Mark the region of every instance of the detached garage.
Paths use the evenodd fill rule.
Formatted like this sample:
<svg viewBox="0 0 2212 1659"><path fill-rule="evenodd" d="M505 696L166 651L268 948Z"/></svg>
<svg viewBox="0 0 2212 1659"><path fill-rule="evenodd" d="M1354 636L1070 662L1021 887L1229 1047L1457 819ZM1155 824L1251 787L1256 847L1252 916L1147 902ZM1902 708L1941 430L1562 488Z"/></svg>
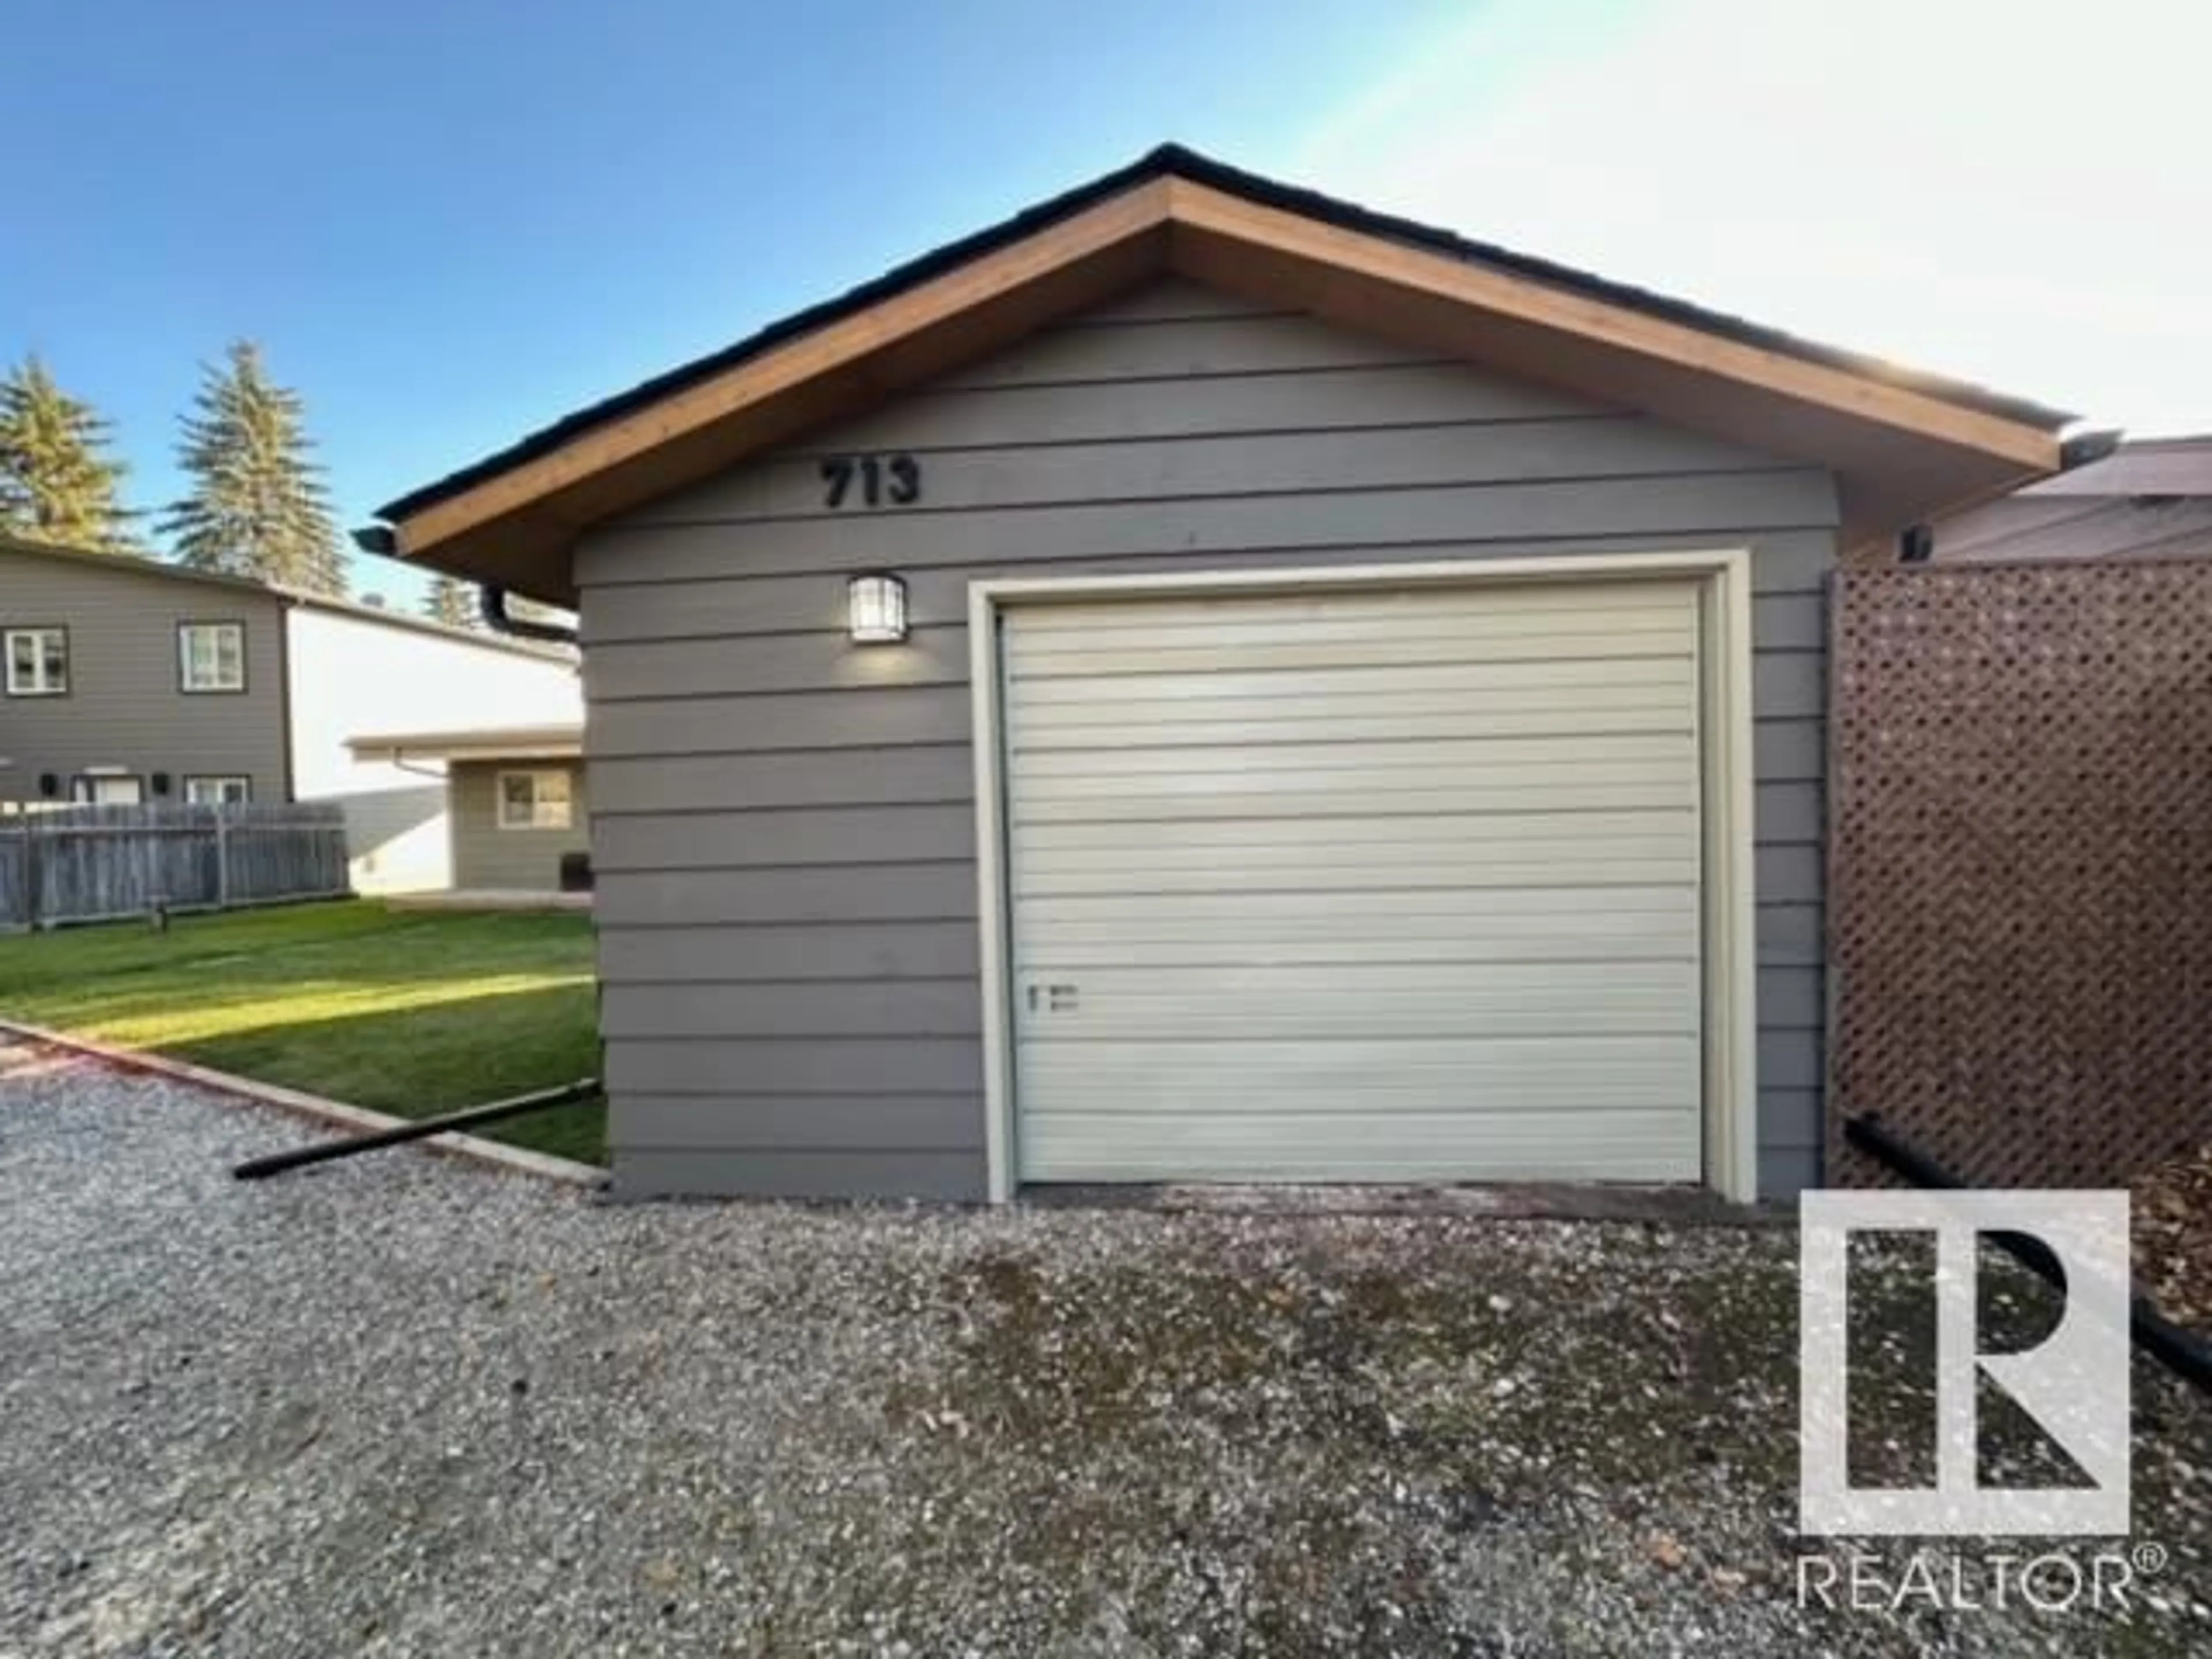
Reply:
<svg viewBox="0 0 2212 1659"><path fill-rule="evenodd" d="M617 1191L1004 1198L1029 1182L1196 1181L1701 1182L1732 1197L1783 1196L1819 1177L1826 581L1838 558L2061 466L2063 413L1853 357L1582 274L1310 196L1171 149L560 424L389 507L375 545L579 611L589 715L584 740Z"/></svg>

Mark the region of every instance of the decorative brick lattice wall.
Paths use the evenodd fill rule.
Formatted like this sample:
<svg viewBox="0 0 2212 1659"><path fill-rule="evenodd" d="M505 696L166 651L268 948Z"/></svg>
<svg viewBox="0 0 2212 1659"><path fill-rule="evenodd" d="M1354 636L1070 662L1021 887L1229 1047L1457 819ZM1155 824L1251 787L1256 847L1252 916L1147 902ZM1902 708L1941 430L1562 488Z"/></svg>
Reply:
<svg viewBox="0 0 2212 1659"><path fill-rule="evenodd" d="M1978 1185L2120 1185L2155 1162L2212 1139L2212 562L2106 562L1841 573L1834 592L1829 925L1832 1006L1828 1170L1833 1184L1875 1184L1880 1173L1839 1139L1844 1114L1867 1110Z"/></svg>

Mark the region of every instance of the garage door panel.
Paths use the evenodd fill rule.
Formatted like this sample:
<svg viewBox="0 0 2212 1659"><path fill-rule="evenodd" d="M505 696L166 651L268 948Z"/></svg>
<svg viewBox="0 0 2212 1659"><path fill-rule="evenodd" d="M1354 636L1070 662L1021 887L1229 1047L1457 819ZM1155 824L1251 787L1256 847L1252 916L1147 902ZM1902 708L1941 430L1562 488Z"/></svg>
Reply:
<svg viewBox="0 0 2212 1659"><path fill-rule="evenodd" d="M1556 1111L1403 1113L1364 1107L1329 1112L1279 1113L1265 1119L1194 1115L1177 1109L1137 1118L1044 1112L1026 1121L1025 1163L1029 1178L1039 1181L1149 1181L1177 1180L1333 1182L1345 1180L1346 1144L1363 1147L1358 1178L1378 1182L1437 1180L1438 1171L1480 1168L1489 1179L1688 1182L1699 1177L1699 1161L1685 1146L1694 1146L1695 1116L1671 1111L1591 1109L1577 1115L1585 1139L1563 1147Z"/></svg>
<svg viewBox="0 0 2212 1659"><path fill-rule="evenodd" d="M1646 759L1497 759L1480 767L1454 768L1418 755L1348 749L1340 755L1302 754L1273 763L1261 750L1241 750L1233 772L1182 758L1133 771L1091 770L1025 777L1021 805L1132 793L1237 796L1290 793L1337 795L1337 806L1358 808L1368 789L1409 791L1421 786L1498 810L1547 811L1553 796L1577 790L1586 804L1606 807L1610 800L1602 792L1616 789L1661 793L1666 804L1696 802L1696 780L1679 755L1659 750Z"/></svg>
<svg viewBox="0 0 2212 1659"><path fill-rule="evenodd" d="M1687 625L1678 592L1664 585L1632 581L1570 590L1553 586L1432 588L1194 598L1169 603L1117 600L1059 601L1029 611L1020 619L1020 640L1025 643L1056 641L1079 642L1103 636L1164 638L1255 625L1295 629L1364 624L1381 618L1407 627L1447 619L1487 626L1509 618L1583 618L1599 612L1662 619L1665 627L1679 631Z"/></svg>
<svg viewBox="0 0 2212 1659"><path fill-rule="evenodd" d="M1127 873L1131 891L1142 891L1153 877L1228 874L1224 863L1232 859L1237 872L1334 886L1347 871L1394 876L1391 886L1449 886L1459 874L1478 878L1493 866L1547 866L1595 880L1603 872L1633 865L1656 869L1652 882L1687 881L1696 878L1700 848L1696 835L1676 830L1662 834L1562 836L1553 840L1531 832L1370 842L1353 838L1335 843L1235 847L1178 847L1152 840L1130 846L1041 849L1024 863L1023 892L1060 891L1063 879ZM1176 827L1139 823L1131 828L1152 831ZM1501 815L1502 821L1516 828L1520 820ZM1433 821L1449 828L1459 819Z"/></svg>
<svg viewBox="0 0 2212 1659"><path fill-rule="evenodd" d="M1017 831L1036 823L1245 819L1259 814L1299 818L1382 813L1454 816L1469 814L1620 810L1695 810L1699 795L1693 780L1666 778L1638 783L1571 779L1545 786L1453 787L1425 772L1411 783L1405 775L1342 775L1317 787L1306 779L1287 785L1279 777L1240 780L1235 787L1209 787L1207 780L1095 781L1046 799L1024 798L1008 814Z"/></svg>
<svg viewBox="0 0 2212 1659"><path fill-rule="evenodd" d="M1016 906L1011 931L1017 961L1063 969L1088 966L1315 963L1407 961L1651 960L1695 957L1696 896L1678 884L1589 890L1512 887L1437 891L1367 890L1291 896L1277 892L1181 894L1172 907L1135 907L1119 894L1031 896Z"/></svg>
<svg viewBox="0 0 2212 1659"><path fill-rule="evenodd" d="M1398 937L1433 924L1440 936L1462 936L1472 942L1521 930L1603 926L1612 919L1665 918L1693 949L1698 915L1696 895L1677 884L1591 891L1577 887L1297 896L1228 893L1188 896L1170 909L1137 910L1114 897L1039 897L1020 906L1015 926L1034 927L1041 941L1059 927L1115 923L1141 929L1176 923L1210 929L1224 940L1244 937L1284 937L1291 928L1335 938ZM1347 922L1371 918L1373 928L1354 928Z"/></svg>
<svg viewBox="0 0 2212 1659"><path fill-rule="evenodd" d="M1695 589L1656 582L1636 586L1155 602L1008 613L1002 635L1018 1170L1030 1179L1696 1179L1701 1159L1701 842Z"/></svg>
<svg viewBox="0 0 2212 1659"><path fill-rule="evenodd" d="M1120 872L1103 871L1018 877L1012 887L1017 900L1035 895L1095 894L1178 898L1188 892L1291 892L1446 891L1460 886L1515 887L1573 880L1593 887L1642 885L1689 878L1695 872L1693 861L1644 857L1603 860L1531 856L1517 860L1468 860L1457 866L1384 864L1351 865L1296 872L1248 867Z"/></svg>
<svg viewBox="0 0 2212 1659"><path fill-rule="evenodd" d="M1237 778L1267 774L1327 774L1419 769L1424 772L1474 773L1493 785L1548 781L1561 773L1592 769L1598 778L1679 776L1682 762L1693 750L1693 736L1687 731L1667 730L1655 732L1569 735L1535 744L1522 738L1425 739L1405 737L1365 741L1321 741L1286 732L1209 748L1126 740L1119 748L1066 751L1016 743L1026 792L1060 779L1194 775L1211 780L1222 777L1224 748L1235 753Z"/></svg>
<svg viewBox="0 0 2212 1659"><path fill-rule="evenodd" d="M1107 630L1073 629L1042 636L1028 631L1009 644L1006 659L1014 672L1046 676L1150 671L1123 665L1167 658L1181 672L1234 665L1251 653L1288 653L1297 665L1414 660L1464 661L1472 645L1490 659L1524 659L1535 647L1555 647L1558 656L1587 656L1587 641L1604 638L1617 646L1604 655L1689 656L1695 642L1679 616L1662 611L1589 607L1557 611L1540 616L1405 614L1393 617L1242 620Z"/></svg>
<svg viewBox="0 0 2212 1659"><path fill-rule="evenodd" d="M1011 748L1024 754L1120 749L1132 729L1146 729L1150 747L1159 749L1196 746L1216 748L1286 743L1358 744L1429 739L1504 738L1530 739L1585 738L1683 731L1680 714L1661 704L1623 701L1623 695L1601 687L1588 708L1547 708L1521 698L1489 708L1462 702L1449 708L1414 712L1366 706L1381 699L1339 703L1334 715L1297 715L1279 704L1227 704L1211 710L1179 708L1172 719L1148 713L1155 705L1126 708L1107 703L1087 712L1096 718L1081 723L1028 723Z"/></svg>
<svg viewBox="0 0 2212 1659"><path fill-rule="evenodd" d="M1321 720L1396 720L1472 714L1486 720L1530 713L1558 718L1657 711L1679 726L1680 690L1664 683L1607 679L1583 684L1473 687L1453 690L1412 689L1346 690L1325 694L1291 691L1257 696L1210 693L1155 697L1151 682L1127 689L1134 695L1025 706L1019 719L1024 747L1060 747L1101 727L1145 732L1151 741L1164 744L1190 740L1182 728L1236 723L1261 726Z"/></svg>
<svg viewBox="0 0 2212 1659"><path fill-rule="evenodd" d="M1565 812L1519 811L1455 816L1443 823L1432 817L1389 817L1355 812L1324 818L1249 817L1187 823L1075 822L1038 824L1024 832L1025 850L1036 857L1092 848L1145 857L1155 852L1181 851L1249 855L1256 849L1295 848L1378 849L1402 846L1534 840L1547 843L1624 838L1697 844L1696 816L1686 808L1648 811Z"/></svg>
<svg viewBox="0 0 2212 1659"><path fill-rule="evenodd" d="M1367 641L1276 645L1105 647L1056 657L1010 658L1009 671L1026 677L1085 678L1285 669L1393 667L1464 663L1468 642L1448 636L1430 637L1424 633L1385 648ZM1483 657L1492 663L1619 660L1641 659L1688 660L1692 653L1668 636L1631 635L1593 630L1500 636L1484 644Z"/></svg>
<svg viewBox="0 0 2212 1659"><path fill-rule="evenodd" d="M1170 1073L1151 1063L1151 1056L1123 1042L1074 1037L1024 1045L1024 1066L1051 1096L1049 1103L1030 1109L1062 1109L1063 1102L1082 1101L1091 1109L1139 1111L1171 1109L1264 1115L1304 1102L1331 1106L1351 1101L1387 1101L1405 1110L1480 1109L1485 1101L1509 1108L1524 1103L1635 1104L1645 1100L1654 1078L1671 1085L1693 1083L1703 1061L1693 1036L1602 1036L1563 1048L1543 1040L1452 1036L1416 1044L1370 1037L1254 1039L1181 1047ZM1255 1076L1304 1078L1312 1085L1292 1097L1253 1087Z"/></svg>
<svg viewBox="0 0 2212 1659"><path fill-rule="evenodd" d="M1586 960L1639 962L1684 960L1686 949L1681 928L1662 916L1597 917L1598 925L1579 927L1563 925L1517 933L1496 929L1476 939L1443 920L1393 928L1386 938L1368 931L1354 936L1308 927L1255 927L1225 940L1214 927L1162 919L1127 925L1064 926L1051 934L1052 975L1115 967L1143 967L1159 972L1183 967L1299 966L1332 967L1352 964L1497 962L1522 963ZM1036 929L1018 927L1013 939L1017 952L1035 962L1039 937ZM1336 896L1358 900L1401 895L1353 893Z"/></svg>
<svg viewBox="0 0 2212 1659"><path fill-rule="evenodd" d="M1698 964L1687 960L1617 963L1567 962L1460 964L1380 963L1072 970L1041 966L1036 976L1058 991L1018 1003L1015 1030L1022 1042L1174 1042L1195 1039L1235 1042L1272 1038L1434 1039L1639 1034L1662 1036L1676 1031L1698 994Z"/></svg>
<svg viewBox="0 0 2212 1659"><path fill-rule="evenodd" d="M1334 697L1414 692L1449 696L1524 691L1545 696L1564 688L1596 687L1637 688L1687 696L1695 689L1695 665L1687 657L1601 657L1573 661L1459 661L1414 665L1392 662L1352 667L1316 667L1218 673L1164 672L1143 676L1025 677L1019 702L1008 707L1011 730L1066 705L1096 711L1108 705L1101 700L1177 702L1188 699L1272 700L1293 696Z"/></svg>

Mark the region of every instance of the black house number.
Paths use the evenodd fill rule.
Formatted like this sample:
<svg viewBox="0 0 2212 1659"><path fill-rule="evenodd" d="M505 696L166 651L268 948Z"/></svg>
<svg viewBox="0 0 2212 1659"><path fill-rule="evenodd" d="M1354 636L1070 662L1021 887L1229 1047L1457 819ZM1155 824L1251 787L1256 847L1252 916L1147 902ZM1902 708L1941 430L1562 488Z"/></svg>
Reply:
<svg viewBox="0 0 2212 1659"><path fill-rule="evenodd" d="M826 486L824 502L831 510L854 504L857 485L857 503L869 507L911 505L921 498L921 471L919 461L911 454L902 453L886 455L871 454L829 458L822 462L819 473Z"/></svg>

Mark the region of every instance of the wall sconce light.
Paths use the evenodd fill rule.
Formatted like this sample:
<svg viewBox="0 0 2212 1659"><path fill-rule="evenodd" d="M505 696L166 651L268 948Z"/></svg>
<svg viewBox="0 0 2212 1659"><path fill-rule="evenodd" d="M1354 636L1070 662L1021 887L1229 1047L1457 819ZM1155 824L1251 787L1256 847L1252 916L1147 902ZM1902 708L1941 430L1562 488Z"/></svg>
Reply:
<svg viewBox="0 0 2212 1659"><path fill-rule="evenodd" d="M848 622L849 639L855 644L898 643L906 640L908 633L906 585L901 577L887 574L872 574L853 577L848 584Z"/></svg>
<svg viewBox="0 0 2212 1659"><path fill-rule="evenodd" d="M170 775L163 771L156 771L151 774L149 781L152 793L158 797L165 797L169 793L171 787Z"/></svg>

